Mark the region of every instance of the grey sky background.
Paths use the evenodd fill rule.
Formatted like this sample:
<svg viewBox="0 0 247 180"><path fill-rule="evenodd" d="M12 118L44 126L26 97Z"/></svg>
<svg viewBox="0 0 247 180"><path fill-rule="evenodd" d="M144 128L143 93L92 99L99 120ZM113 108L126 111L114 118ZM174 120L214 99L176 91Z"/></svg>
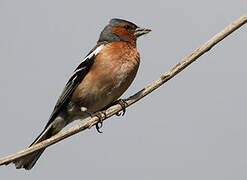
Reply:
<svg viewBox="0 0 247 180"><path fill-rule="evenodd" d="M246 57L247 29L246 25L229 36L188 68L150 95L127 110L126 114L123 118L114 116L104 123L103 134L98 134L94 128L75 135L47 149L31 171L16 170L13 165L0 167L0 179L7 179L79 179L143 179L196 180L230 180L234 179L247 180L247 148L246 139L247 135L246 108L247 95L246 74ZM111 18L117 17L129 20L142 27L151 28L152 32L138 41L138 49L141 55L141 65L137 76L133 84L122 97L127 97L139 90L166 71L238 17L246 13L247 1L197 1L160 1L80 1L44 0L40 1L26 0L0 0L0 80L1 84L0 95L1 123L0 127L1 157L14 153L28 146L43 129L54 106L64 86L72 72L95 44L101 31Z"/></svg>

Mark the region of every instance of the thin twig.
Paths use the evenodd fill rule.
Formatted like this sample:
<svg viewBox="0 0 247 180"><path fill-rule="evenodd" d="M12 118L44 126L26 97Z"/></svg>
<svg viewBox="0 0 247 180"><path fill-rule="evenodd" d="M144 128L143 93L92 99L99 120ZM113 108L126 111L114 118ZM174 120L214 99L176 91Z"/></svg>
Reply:
<svg viewBox="0 0 247 180"><path fill-rule="evenodd" d="M197 49L191 54L180 62L167 72L161 75L161 77L151 83L146 87L126 100L127 107L133 104L141 99L162 85L177 74L184 69L202 55L211 49L215 45L226 37L234 31L241 27L241 26L247 22L247 13L245 15L239 18L231 24L229 25L220 32L214 36L207 42ZM88 129L97 124L99 120L96 116L75 126L50 138L21 151L7 157L0 159L0 165L7 164L21 157L29 154L33 152L49 146L58 142L83 130ZM102 117L104 120L112 116L118 112L123 108L118 104L111 107L107 109Z"/></svg>

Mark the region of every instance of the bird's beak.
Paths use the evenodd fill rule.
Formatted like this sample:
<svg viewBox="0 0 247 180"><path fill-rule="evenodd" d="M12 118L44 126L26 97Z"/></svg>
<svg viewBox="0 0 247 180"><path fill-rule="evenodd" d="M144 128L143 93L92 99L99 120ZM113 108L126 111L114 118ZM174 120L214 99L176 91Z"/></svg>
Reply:
<svg viewBox="0 0 247 180"><path fill-rule="evenodd" d="M140 28L139 27L135 29L134 34L136 37L139 37L150 32L152 30L148 29Z"/></svg>

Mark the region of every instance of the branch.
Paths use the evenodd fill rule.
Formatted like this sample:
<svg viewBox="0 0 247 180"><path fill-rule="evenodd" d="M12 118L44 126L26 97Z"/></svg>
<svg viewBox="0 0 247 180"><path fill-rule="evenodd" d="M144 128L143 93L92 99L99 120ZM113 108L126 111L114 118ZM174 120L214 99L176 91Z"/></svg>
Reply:
<svg viewBox="0 0 247 180"><path fill-rule="evenodd" d="M149 85L126 100L126 105L127 107L135 103L159 87L172 78L177 74L184 69L202 55L211 49L211 48L240 27L247 22L247 13L245 15L239 18L214 36L208 41L204 44L198 49L197 49L191 54L180 62L167 72L161 75L161 77L149 84ZM77 133L90 128L95 125L99 122L99 118L95 116L88 120L78 124L71 128L67 130L57 134L48 139L41 142L14 154L1 159L0 160L0 165L7 164L19 158L27 155L33 152L44 148L56 143ZM105 115L101 118L104 120L114 115L118 112L122 110L122 107L118 104L110 107L104 111Z"/></svg>

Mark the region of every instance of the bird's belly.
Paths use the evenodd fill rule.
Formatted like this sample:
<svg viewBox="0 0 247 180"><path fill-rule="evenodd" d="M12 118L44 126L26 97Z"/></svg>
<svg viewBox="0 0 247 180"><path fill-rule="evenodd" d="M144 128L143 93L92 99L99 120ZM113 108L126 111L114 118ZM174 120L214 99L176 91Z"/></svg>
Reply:
<svg viewBox="0 0 247 180"><path fill-rule="evenodd" d="M97 74L93 73L94 71L90 71L77 88L73 95L77 98L72 97L72 101L74 101L77 105L81 107L85 107L91 112L95 112L109 105L118 99L127 89L130 85L134 79L138 68L138 66L129 67L131 66L127 64L126 65L122 65L117 68L111 69L107 72L108 71L97 71Z"/></svg>

